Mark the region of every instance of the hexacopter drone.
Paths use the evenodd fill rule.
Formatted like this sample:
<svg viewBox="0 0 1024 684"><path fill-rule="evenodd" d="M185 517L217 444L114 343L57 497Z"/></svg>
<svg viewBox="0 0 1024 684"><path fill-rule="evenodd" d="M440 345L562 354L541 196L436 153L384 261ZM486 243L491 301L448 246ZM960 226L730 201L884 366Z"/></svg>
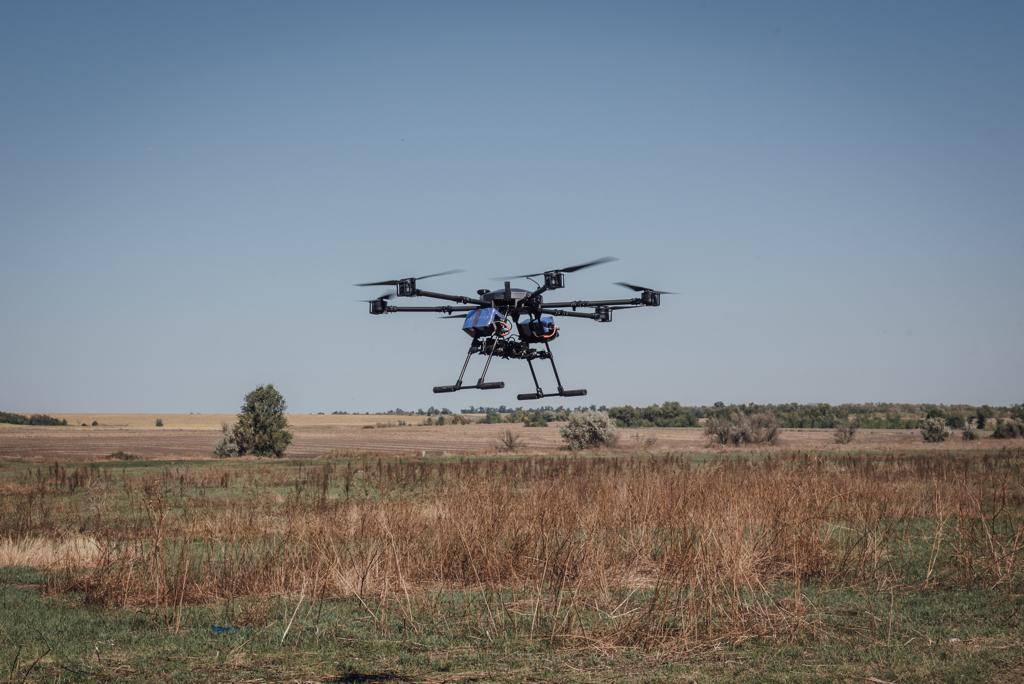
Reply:
<svg viewBox="0 0 1024 684"><path fill-rule="evenodd" d="M661 295L673 293L623 282L617 284L640 294L636 297L627 299L583 300L545 302L542 296L545 292L565 287L565 274L612 261L610 256L576 265L535 273L508 277L501 290L479 289L476 297L446 294L418 289L418 280L461 272L453 270L417 277L410 277L356 284L361 287L391 285L396 287L395 293L386 293L368 301L370 313L374 315L403 312L430 312L446 314L445 318L464 318L463 331L473 338L456 384L433 387L434 393L445 393L468 389L504 389L505 382L487 382L486 377L492 358L523 359L528 363L535 387L535 392L516 395L518 400L529 400L552 396L586 396L587 389L567 390L563 388L549 344L560 334L555 321L556 316L586 318L601 322L612 322L612 311L649 306L660 306ZM537 359L549 359L557 386L557 392L544 393L532 363ZM423 297L454 302L459 305L425 306L392 306L387 301L395 297ZM463 385L463 378L473 353L487 356L481 375L475 384ZM531 280L537 287L531 291L511 287L511 279L524 278ZM533 279L543 275L543 286ZM533 347L542 344L543 350Z"/></svg>

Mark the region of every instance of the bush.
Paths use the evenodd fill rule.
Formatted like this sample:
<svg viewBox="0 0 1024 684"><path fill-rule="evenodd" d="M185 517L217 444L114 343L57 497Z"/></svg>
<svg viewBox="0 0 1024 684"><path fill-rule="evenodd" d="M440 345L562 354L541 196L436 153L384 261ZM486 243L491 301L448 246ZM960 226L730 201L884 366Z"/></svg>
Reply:
<svg viewBox="0 0 1024 684"><path fill-rule="evenodd" d="M113 452L105 458L111 460L134 461L140 459L137 455L119 450L120 451Z"/></svg>
<svg viewBox="0 0 1024 684"><path fill-rule="evenodd" d="M155 421L155 427L164 427L164 423L162 419L163 418L157 418Z"/></svg>
<svg viewBox="0 0 1024 684"><path fill-rule="evenodd" d="M705 427L705 432L715 443L736 445L769 443L773 444L777 439L779 430L777 421L774 415L770 413L755 413L749 415L737 412L733 412L727 415L720 414L709 417Z"/></svg>
<svg viewBox="0 0 1024 684"><path fill-rule="evenodd" d="M226 424L222 424L221 428L222 432L222 437L214 447L214 455L222 458L238 456L239 454L238 446L235 442L233 434L234 430Z"/></svg>
<svg viewBox="0 0 1024 684"><path fill-rule="evenodd" d="M498 449L504 451L514 451L522 446L522 439L515 433L512 430L506 429L501 434L498 441Z"/></svg>
<svg viewBox="0 0 1024 684"><path fill-rule="evenodd" d="M251 453L255 455L281 457L292 440L292 433L287 430L286 403L283 397L272 385L268 384L257 388L246 395L235 425L232 431L232 437L240 455Z"/></svg>
<svg viewBox="0 0 1024 684"><path fill-rule="evenodd" d="M962 432L962 439L965 441L973 441L978 439L979 437L977 429L972 425L967 425Z"/></svg>
<svg viewBox="0 0 1024 684"><path fill-rule="evenodd" d="M97 420L93 420L90 425L94 427L99 425L98 421Z"/></svg>
<svg viewBox="0 0 1024 684"><path fill-rule="evenodd" d="M565 425L560 430L560 434L569 449L576 450L605 446L614 446L617 442L617 434L613 422L605 412L587 411L572 414Z"/></svg>
<svg viewBox="0 0 1024 684"><path fill-rule="evenodd" d="M533 427L548 427L548 421L541 414L535 414L530 417L524 422L524 427L532 428Z"/></svg>
<svg viewBox="0 0 1024 684"><path fill-rule="evenodd" d="M845 424L841 424L836 427L834 433L834 441L838 444L847 444L853 441L857 430L857 427L855 423L847 423Z"/></svg>
<svg viewBox="0 0 1024 684"><path fill-rule="evenodd" d="M928 418L921 423L921 431L922 437L925 442L942 442L947 440L950 436L950 432L943 417L937 417Z"/></svg>
<svg viewBox="0 0 1024 684"><path fill-rule="evenodd" d="M992 437L998 439L1011 439L1024 437L1024 422L1017 420L998 420L993 432Z"/></svg>

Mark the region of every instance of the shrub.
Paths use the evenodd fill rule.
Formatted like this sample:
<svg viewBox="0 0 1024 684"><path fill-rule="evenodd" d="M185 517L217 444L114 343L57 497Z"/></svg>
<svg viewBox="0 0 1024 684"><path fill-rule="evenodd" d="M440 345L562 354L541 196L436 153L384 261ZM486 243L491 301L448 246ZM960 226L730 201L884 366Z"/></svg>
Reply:
<svg viewBox="0 0 1024 684"><path fill-rule="evenodd" d="M227 424L222 424L222 437L214 447L214 455L222 458L238 456L239 452L238 446L234 439L234 429L229 427Z"/></svg>
<svg viewBox="0 0 1024 684"><path fill-rule="evenodd" d="M268 384L257 388L246 395L232 433L233 439L240 455L250 453L255 455L281 457L292 440L292 434L287 430L286 403L283 397L272 385Z"/></svg>
<svg viewBox="0 0 1024 684"><path fill-rule="evenodd" d="M99 425L97 420L93 420L90 425L94 427Z"/></svg>
<svg viewBox="0 0 1024 684"><path fill-rule="evenodd" d="M847 444L853 441L857 430L857 425L854 423L838 424L834 432L834 441L838 444Z"/></svg>
<svg viewBox="0 0 1024 684"><path fill-rule="evenodd" d="M572 414L565 425L560 430L560 434L569 449L576 450L604 446L614 446L617 442L617 434L613 422L605 412L586 411Z"/></svg>
<svg viewBox="0 0 1024 684"><path fill-rule="evenodd" d="M1014 419L1012 420L998 420L992 435L993 438L1002 439L1011 439L1024 437L1024 422Z"/></svg>
<svg viewBox="0 0 1024 684"><path fill-rule="evenodd" d="M946 425L945 419L940 417L932 417L924 420L921 424L921 431L922 437L925 442L942 442L947 440L950 436L950 432Z"/></svg>
<svg viewBox="0 0 1024 684"><path fill-rule="evenodd" d="M524 422L524 427L532 428L533 427L548 427L548 422L543 415L535 414L530 417Z"/></svg>
<svg viewBox="0 0 1024 684"><path fill-rule="evenodd" d="M963 416L957 414L953 414L946 417L946 426L952 429L963 429L966 427L967 423Z"/></svg>
<svg viewBox="0 0 1024 684"><path fill-rule="evenodd" d="M979 437L977 429L972 425L967 425L962 432L962 439L965 441L973 441L978 439Z"/></svg>
<svg viewBox="0 0 1024 684"><path fill-rule="evenodd" d="M120 451L113 452L105 458L111 460L134 461L140 459L137 455L119 450Z"/></svg>
<svg viewBox="0 0 1024 684"><path fill-rule="evenodd" d="M768 412L748 414L733 412L727 415L720 414L709 417L705 427L705 432L715 443L736 445L768 443L773 444L778 439L778 424L774 415Z"/></svg>
<svg viewBox="0 0 1024 684"><path fill-rule="evenodd" d="M155 421L155 427L164 427L164 423L162 419L163 418L157 418Z"/></svg>
<svg viewBox="0 0 1024 684"><path fill-rule="evenodd" d="M522 441L520 437L510 429L506 429L501 434L498 441L498 449L504 451L514 451L522 446Z"/></svg>

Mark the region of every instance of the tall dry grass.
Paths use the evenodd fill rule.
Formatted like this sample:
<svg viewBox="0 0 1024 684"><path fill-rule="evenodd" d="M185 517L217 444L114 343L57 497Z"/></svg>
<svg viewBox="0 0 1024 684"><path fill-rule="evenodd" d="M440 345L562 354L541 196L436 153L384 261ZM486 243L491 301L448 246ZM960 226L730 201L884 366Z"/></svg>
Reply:
<svg viewBox="0 0 1024 684"><path fill-rule="evenodd" d="M990 587L1018 593L1024 588L1024 453L1019 449L979 454L932 453L877 457L799 453L698 463L680 456L560 457L432 462L370 460L296 468L169 468L152 477L41 469L1 502L0 535L14 540L48 533L88 535L96 544L87 559L69 551L48 578L50 592L79 592L88 602L109 606L155 605L175 609L185 604L264 596L293 596L298 602L342 598L358 601L383 632L398 622L413 631L452 618L453 605L485 635L525 634L544 639L624 644L693 644L738 635L783 635L817 628L806 587L857 587L868 591L910 587Z"/></svg>

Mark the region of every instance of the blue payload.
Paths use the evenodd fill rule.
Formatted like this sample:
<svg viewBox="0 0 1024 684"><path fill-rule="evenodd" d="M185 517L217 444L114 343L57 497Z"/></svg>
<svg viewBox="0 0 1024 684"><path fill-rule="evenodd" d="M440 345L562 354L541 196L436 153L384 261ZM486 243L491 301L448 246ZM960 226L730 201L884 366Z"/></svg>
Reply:
<svg viewBox="0 0 1024 684"><path fill-rule="evenodd" d="M487 307L468 312L464 321L463 327L463 331L474 338L492 335L496 329L496 324L498 317L498 313L496 309L492 307Z"/></svg>

